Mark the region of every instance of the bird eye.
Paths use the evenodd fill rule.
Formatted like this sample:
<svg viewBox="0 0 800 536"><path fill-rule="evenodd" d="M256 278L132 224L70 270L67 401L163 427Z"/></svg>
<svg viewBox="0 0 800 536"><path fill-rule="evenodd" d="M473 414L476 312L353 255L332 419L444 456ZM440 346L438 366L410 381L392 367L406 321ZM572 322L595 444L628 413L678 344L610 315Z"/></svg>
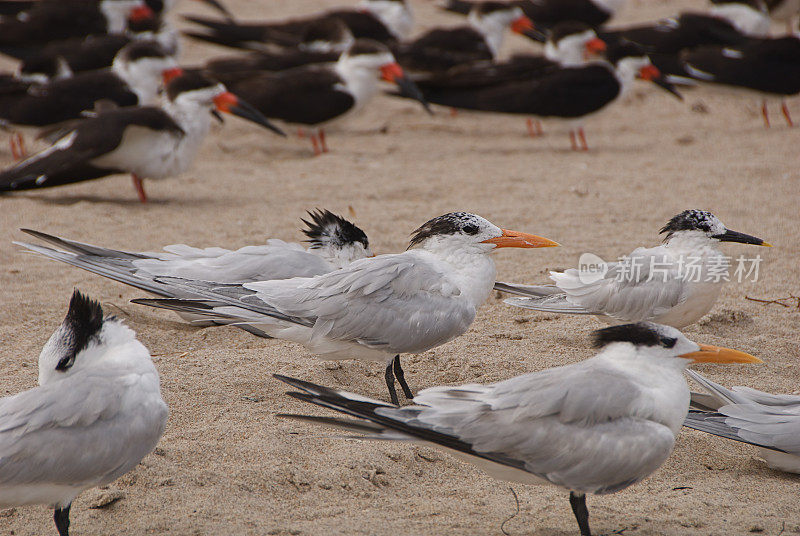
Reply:
<svg viewBox="0 0 800 536"><path fill-rule="evenodd" d="M660 340L662 344L665 348L673 348L677 342L677 338L661 337Z"/></svg>
<svg viewBox="0 0 800 536"><path fill-rule="evenodd" d="M463 231L467 234L474 235L478 233L479 229L476 225L474 225L470 224L463 227Z"/></svg>

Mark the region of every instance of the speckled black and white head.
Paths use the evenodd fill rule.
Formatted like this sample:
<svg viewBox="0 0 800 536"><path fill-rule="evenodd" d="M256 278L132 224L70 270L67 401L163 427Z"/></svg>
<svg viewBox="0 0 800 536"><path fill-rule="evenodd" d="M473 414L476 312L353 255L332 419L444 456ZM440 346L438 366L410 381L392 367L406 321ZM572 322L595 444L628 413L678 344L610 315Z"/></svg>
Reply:
<svg viewBox="0 0 800 536"><path fill-rule="evenodd" d="M623 359L632 358L639 359L646 357L661 360L668 359L674 362L677 368L682 368L693 362L736 363L750 363L761 362L756 358L743 352L715 346L699 344L690 340L674 327L648 322L639 322L608 327L594 331L592 335L593 347L614 358Z"/></svg>
<svg viewBox="0 0 800 536"><path fill-rule="evenodd" d="M690 209L682 212L670 219L664 227L660 230L660 234L667 233L663 242L668 243L677 238L684 238L695 239L704 237L711 240L742 243L765 246L771 246L759 238L734 231L728 230L722 222L709 211Z"/></svg>
<svg viewBox="0 0 800 536"><path fill-rule="evenodd" d="M122 339L126 339L125 332L131 332L114 317L103 317L103 312L99 302L95 301L75 290L70 301L68 313L59 328L54 332L41 351L39 359L39 383L44 384L52 380L63 377L92 364L96 361L99 347L106 345L108 341L107 335L113 333L112 339L122 334ZM116 329L118 325L122 331Z"/></svg>
<svg viewBox="0 0 800 536"><path fill-rule="evenodd" d="M363 0L358 5L359 10L370 13L380 20L398 40L402 41L409 37L413 28L414 20L410 7L405 0Z"/></svg>
<svg viewBox="0 0 800 536"><path fill-rule="evenodd" d="M359 259L373 256L369 246L368 238L364 231L346 219L327 210L318 209L313 211L308 211L311 220L301 219L308 228L301 230L307 237L311 249L339 268Z"/></svg>
<svg viewBox="0 0 800 536"><path fill-rule="evenodd" d="M550 30L545 46L544 55L549 59L565 66L582 65L588 59L607 50L605 42L598 38L594 29L584 23L576 21L565 21L557 24Z"/></svg>
<svg viewBox="0 0 800 536"><path fill-rule="evenodd" d="M417 246L428 250L465 248L485 253L501 247L514 247L529 248L558 246L556 242L534 235L501 229L487 220L477 215L466 212L453 212L431 219L412 233L409 249Z"/></svg>
<svg viewBox="0 0 800 536"><path fill-rule="evenodd" d="M307 27L303 35L301 42L297 47L303 50L317 52L344 52L352 46L355 40L354 36L347 25L341 20L337 18L323 18L314 22Z"/></svg>

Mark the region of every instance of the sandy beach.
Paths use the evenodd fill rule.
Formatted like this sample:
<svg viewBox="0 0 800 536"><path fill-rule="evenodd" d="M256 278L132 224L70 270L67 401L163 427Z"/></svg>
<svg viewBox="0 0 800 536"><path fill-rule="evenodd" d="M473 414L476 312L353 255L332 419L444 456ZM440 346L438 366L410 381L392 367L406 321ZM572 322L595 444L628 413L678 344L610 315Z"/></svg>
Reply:
<svg viewBox="0 0 800 536"><path fill-rule="evenodd" d="M0 395L9 395L36 385L38 351L62 319L74 286L102 302L106 311L124 318L151 351L171 413L165 434L155 452L107 489L83 493L72 506L72 534L269 535L500 535L502 523L516 511L510 487L431 447L336 439L333 432L275 418L280 411L328 414L282 395L287 387L270 376L281 373L383 399L387 396L380 364L319 361L298 344L257 338L233 327L202 329L180 322L173 314L128 303L144 293L80 270L23 252L12 240L25 240L21 226L128 251L152 251L172 243L236 248L273 238L302 241L300 217L317 206L348 215L365 230L376 253L402 252L413 229L432 217L459 209L480 214L501 227L534 233L561 242L561 248L500 251L495 255L499 281L546 282L548 271L574 267L581 253L591 252L610 260L661 240L658 231L670 217L689 207L711 210L730 228L766 239L774 249L728 244L722 248L732 256L762 256L757 281L729 282L710 315L684 331L692 340L744 350L765 360L763 365L697 368L723 385L745 385L772 392L797 393L800 383L800 309L745 300L745 296L771 300L800 294L799 129L787 129L776 105L772 129L764 129L756 101L706 87L685 91L683 102L647 82L639 82L628 97L586 123L590 152L571 152L565 126L545 121L545 137L529 139L522 117L461 112L454 118L442 107L429 117L416 103L380 95L363 113L329 133L330 154L313 158L308 140L278 137L233 117L214 127L193 170L178 178L146 184L151 203L139 204L128 175L0 197ZM591 526L598 534L669 535L800 534L799 478L768 469L751 447L684 429L667 464L646 480L614 495L588 498ZM591 357L589 333L603 324L591 318L549 315L509 307L493 295L465 336L421 355L402 357L412 390L435 385L494 381ZM520 512L503 527L511 535L561 536L578 533L564 489L515 485ZM312 12L338 3L318 0L224 0L241 19L268 19ZM0 511L0 536L56 534L49 508L39 506ZM695 7L691 0L631 0L613 25L653 19ZM439 11L430 0L412 0L420 31L435 24L459 24L460 18ZM186 41L185 64L231 51ZM184 27L179 15L206 9L184 1L170 17ZM0 143L0 166L13 163L7 142ZM507 42L508 51L531 48L517 35ZM116 497L116 501L100 509L90 507ZM800 101L789 106L800 119Z"/></svg>

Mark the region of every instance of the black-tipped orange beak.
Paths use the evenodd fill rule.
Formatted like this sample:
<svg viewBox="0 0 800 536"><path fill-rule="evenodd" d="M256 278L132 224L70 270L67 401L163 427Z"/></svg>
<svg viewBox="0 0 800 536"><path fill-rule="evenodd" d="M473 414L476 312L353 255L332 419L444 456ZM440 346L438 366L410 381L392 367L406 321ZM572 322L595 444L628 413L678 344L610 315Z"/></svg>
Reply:
<svg viewBox="0 0 800 536"><path fill-rule="evenodd" d="M561 246L556 242L536 235L503 229L500 237L484 240L483 243L488 243L495 244L497 248L506 247L529 248L556 247Z"/></svg>
<svg viewBox="0 0 800 536"><path fill-rule="evenodd" d="M183 69L179 67L175 67L173 68L167 69L162 72L163 83L165 86L174 79L180 76L184 73Z"/></svg>
<svg viewBox="0 0 800 536"><path fill-rule="evenodd" d="M242 100L232 93L227 91L217 95L214 99L214 105L219 112L228 113L238 116L267 128L280 135L286 137L286 133L268 121L267 118L251 105Z"/></svg>
<svg viewBox="0 0 800 536"><path fill-rule="evenodd" d="M699 344L701 350L680 355L680 357L691 359L696 362L713 363L762 363L763 361L749 354L728 348L711 345Z"/></svg>
<svg viewBox="0 0 800 536"><path fill-rule="evenodd" d="M142 5L132 9L128 16L129 20L133 22L139 22L155 18L155 14L151 8L146 5Z"/></svg>
<svg viewBox="0 0 800 536"><path fill-rule="evenodd" d="M224 15L230 20L234 18L232 13L222 3L217 0L198 0L210 6L218 11Z"/></svg>
<svg viewBox="0 0 800 536"><path fill-rule="evenodd" d="M406 76L401 66L395 62L391 62L380 67L382 79L390 82L394 82L400 89L402 94L414 99L421 103L427 112L432 115L433 113L428 102L419 88L411 79Z"/></svg>
<svg viewBox="0 0 800 536"><path fill-rule="evenodd" d="M528 16L523 15L512 21L510 28L511 28L512 32L524 35L527 31L534 30L535 27L532 20Z"/></svg>

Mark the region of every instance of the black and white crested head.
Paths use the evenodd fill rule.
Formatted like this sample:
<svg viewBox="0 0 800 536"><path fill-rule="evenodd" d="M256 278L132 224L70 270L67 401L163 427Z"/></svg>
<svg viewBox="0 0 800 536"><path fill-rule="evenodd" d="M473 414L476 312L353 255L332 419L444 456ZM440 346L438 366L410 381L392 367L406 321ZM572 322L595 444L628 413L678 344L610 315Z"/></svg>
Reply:
<svg viewBox="0 0 800 536"><path fill-rule="evenodd" d="M364 231L348 220L327 210L317 209L308 212L310 220L302 219L307 228L301 231L307 236L312 249L317 249L325 247L341 248L358 243L366 250L370 249L367 236Z"/></svg>
<svg viewBox="0 0 800 536"><path fill-rule="evenodd" d="M628 343L638 347L661 347L667 349L673 349L679 340L684 336L675 328L650 322L639 322L612 326L596 330L592 335L592 344L594 348L600 349L614 343Z"/></svg>
<svg viewBox="0 0 800 536"><path fill-rule="evenodd" d="M669 240L676 233L683 231L697 231L711 236L725 233L726 229L724 225L718 218L708 211L693 209L688 209L672 217L667 223L659 232L661 234L666 233L665 242Z"/></svg>
<svg viewBox="0 0 800 536"><path fill-rule="evenodd" d="M61 325L53 334L43 349L40 358L40 369L43 364L51 369L62 373L67 371L75 365L77 356L92 343L98 342L99 335L104 323L103 312L99 303L82 294L76 289L73 293L67 314ZM42 358L47 355L46 363L42 363Z"/></svg>
<svg viewBox="0 0 800 536"><path fill-rule="evenodd" d="M337 51L341 52L346 50L354 43L355 39L349 28L341 19L333 17L329 17L319 19L308 26L304 33L299 47L304 50L323 52Z"/></svg>
<svg viewBox="0 0 800 536"><path fill-rule="evenodd" d="M454 238L470 242L479 243L486 239L502 236L502 230L487 220L477 215L466 212L453 212L432 219L422 225L412 233L409 248L419 245L431 240Z"/></svg>

